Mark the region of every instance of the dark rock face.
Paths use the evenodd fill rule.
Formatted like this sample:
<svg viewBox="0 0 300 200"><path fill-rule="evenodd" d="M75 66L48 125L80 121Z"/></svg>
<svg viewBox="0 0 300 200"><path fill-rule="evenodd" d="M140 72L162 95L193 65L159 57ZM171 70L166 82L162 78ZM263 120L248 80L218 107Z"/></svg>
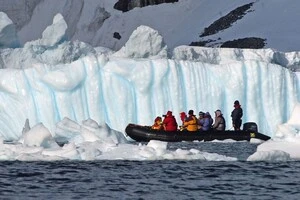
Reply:
<svg viewBox="0 0 300 200"><path fill-rule="evenodd" d="M164 3L171 3L178 2L178 0L120 0L114 5L114 9L120 10L121 11L126 12L133 9L133 8L138 7L145 7L149 5L156 5Z"/></svg>
<svg viewBox="0 0 300 200"><path fill-rule="evenodd" d="M91 21L90 25L89 23L88 30L91 31L96 31L101 28L101 27L105 20L109 18L111 16L109 12L107 12L104 8L100 7L97 7L93 15L93 21Z"/></svg>
<svg viewBox="0 0 300 200"><path fill-rule="evenodd" d="M242 38L238 38L231 41L222 42L218 42L216 41L221 39L222 38L218 38L217 40L213 40L209 39L205 40L204 37L208 36L213 35L232 26L232 24L241 19L248 13L254 11L250 9L253 6L254 2L251 3L247 4L246 4L235 9L230 12L226 15L220 18L211 24L211 25L204 29L204 30L199 37L201 38L200 41L193 42L189 45L192 46L200 46L213 47L217 45L217 46L229 48L244 48L257 49L262 48L264 47L266 43L266 39L256 37Z"/></svg>
<svg viewBox="0 0 300 200"><path fill-rule="evenodd" d="M217 45L221 47L222 48L233 48L252 49L257 49L264 48L266 44L266 39L255 37L251 37L247 38L241 38L221 43L217 43L217 40L204 40L196 42L193 42L189 45L192 46L198 46L213 47Z"/></svg>
<svg viewBox="0 0 300 200"><path fill-rule="evenodd" d="M200 40L202 41L193 42L189 45L192 46L206 46L211 43L214 42L216 42L216 40Z"/></svg>
<svg viewBox="0 0 300 200"><path fill-rule="evenodd" d="M238 39L230 41L227 41L222 44L221 47L230 48L241 48L258 49L263 48L265 45L266 40L261 38L251 37L250 38L246 38Z"/></svg>
<svg viewBox="0 0 300 200"><path fill-rule="evenodd" d="M205 28L203 32L200 36L201 37L212 35L217 33L222 30L229 28L232 24L242 18L249 12L252 12L248 10L252 7L253 3L249 3L249 4L244 5L235 9L226 15L224 16L212 23L209 27Z"/></svg>
<svg viewBox="0 0 300 200"><path fill-rule="evenodd" d="M119 40L121 39L121 35L117 32L114 32L113 35L113 37Z"/></svg>

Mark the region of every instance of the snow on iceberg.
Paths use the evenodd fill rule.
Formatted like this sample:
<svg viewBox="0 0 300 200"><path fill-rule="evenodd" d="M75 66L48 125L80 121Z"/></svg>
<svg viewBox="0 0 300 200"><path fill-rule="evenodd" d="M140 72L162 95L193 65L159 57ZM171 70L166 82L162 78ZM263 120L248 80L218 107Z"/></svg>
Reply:
<svg viewBox="0 0 300 200"><path fill-rule="evenodd" d="M13 48L20 47L20 43L18 38L16 28L12 21L11 21L5 13L1 12L0 13L0 48Z"/></svg>
<svg viewBox="0 0 300 200"><path fill-rule="evenodd" d="M126 43L119 51L112 55L116 57L135 58L153 58L151 59L160 58L167 58L168 55L167 48L162 36L155 30L147 26L140 26L135 30L134 30L128 41Z"/></svg>
<svg viewBox="0 0 300 200"><path fill-rule="evenodd" d="M50 47L55 45L61 42L62 41L66 40L66 35L67 25L62 15L61 14L57 14L54 18L53 20L53 24L45 29L42 34L41 45L49 46Z"/></svg>

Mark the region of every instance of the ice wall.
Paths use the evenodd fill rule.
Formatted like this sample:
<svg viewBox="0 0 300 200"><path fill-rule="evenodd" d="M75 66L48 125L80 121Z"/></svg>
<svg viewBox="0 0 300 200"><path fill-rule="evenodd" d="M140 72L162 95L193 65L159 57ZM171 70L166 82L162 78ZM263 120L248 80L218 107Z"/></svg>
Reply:
<svg viewBox="0 0 300 200"><path fill-rule="evenodd" d="M164 114L168 110L172 110L179 121L179 112L193 109L197 112L202 111L208 111L212 113L217 109L221 109L227 121L227 128L231 128L230 117L234 100L239 99L244 109L243 121L253 121L258 123L259 131L271 136L275 132L277 125L287 121L297 99L297 90L293 73L287 69L277 65L256 61L233 62L229 64L216 65L199 62L183 61L168 59L143 59L139 60L127 59L108 59L102 54L97 55L90 55L68 64L52 66L38 63L27 69L2 69L0 76L0 132L3 137L9 139L14 139L19 137L26 118L28 118L31 124L42 122L51 132L55 132L55 124L66 117L76 121L80 121L90 118L100 123L105 122L113 129L123 131L128 123L151 124L155 116Z"/></svg>

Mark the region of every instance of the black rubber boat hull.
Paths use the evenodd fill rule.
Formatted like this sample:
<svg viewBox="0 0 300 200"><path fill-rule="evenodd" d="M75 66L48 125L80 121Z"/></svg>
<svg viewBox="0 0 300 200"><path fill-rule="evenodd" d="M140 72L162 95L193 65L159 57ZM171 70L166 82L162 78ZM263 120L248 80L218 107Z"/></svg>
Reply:
<svg viewBox="0 0 300 200"><path fill-rule="evenodd" d="M168 132L161 130L160 131L156 130L152 130L150 126L142 126L134 124L128 124L125 130L126 134L132 139L138 142L147 142L151 140L157 140L169 142L193 141L203 141L222 140L231 139L237 141L250 141L251 138L254 138L266 141L270 139L270 137L255 131L247 130L235 131L231 130L223 131L198 131L194 132L180 131Z"/></svg>

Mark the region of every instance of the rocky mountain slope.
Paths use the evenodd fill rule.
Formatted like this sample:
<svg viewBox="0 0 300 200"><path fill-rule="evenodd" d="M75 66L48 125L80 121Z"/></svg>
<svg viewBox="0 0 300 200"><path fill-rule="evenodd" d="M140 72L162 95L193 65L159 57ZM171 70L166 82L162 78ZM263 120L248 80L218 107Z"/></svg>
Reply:
<svg viewBox="0 0 300 200"><path fill-rule="evenodd" d="M64 0L0 0L0 11L6 13L11 20L15 23L21 43L40 38L43 30L52 22L54 16L58 13L62 14L68 25L67 35L70 40L79 40L95 46L104 46L117 51L125 44L132 32L140 25L146 25L159 31L164 38L168 47L172 49L180 45L204 46L209 47L254 48L273 48L280 51L297 51L300 47L300 27L295 25L299 16L297 6L300 2L296 0L278 1L248 0L241 1L203 0L93 0L78 0L74 1Z"/></svg>

